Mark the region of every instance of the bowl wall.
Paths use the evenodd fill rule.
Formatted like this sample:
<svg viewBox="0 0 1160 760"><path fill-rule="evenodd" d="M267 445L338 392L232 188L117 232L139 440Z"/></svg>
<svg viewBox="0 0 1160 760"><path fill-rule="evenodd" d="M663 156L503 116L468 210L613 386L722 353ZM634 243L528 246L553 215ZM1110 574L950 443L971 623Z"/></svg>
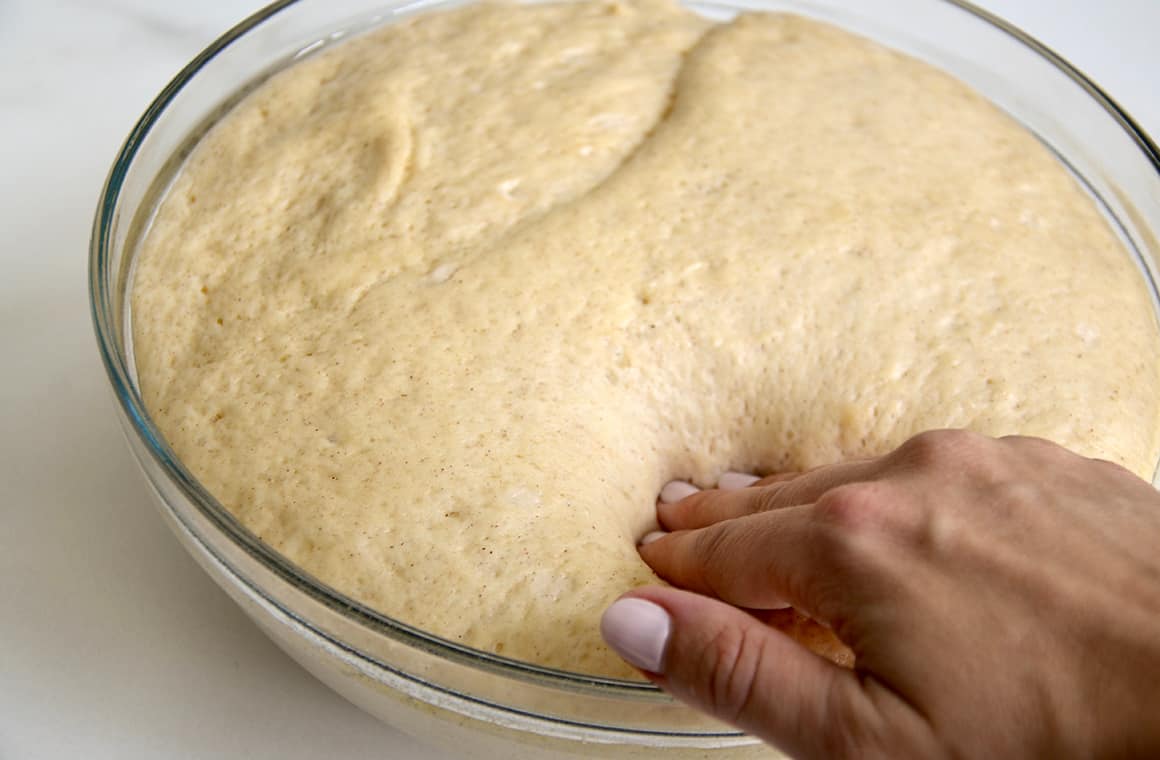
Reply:
<svg viewBox="0 0 1160 760"><path fill-rule="evenodd" d="M147 110L116 159L99 204L93 232L90 277L94 324L127 438L168 522L189 551L270 637L311 672L365 710L417 736L473 756L647 756L664 747L666 756L739 756L767 752L748 737L685 708L647 684L551 671L462 647L385 618L334 591L291 564L241 526L181 465L149 418L140 396L133 367L128 293L136 247L161 196L193 144L218 117L265 76L352 34L433 8L459 4L440 1L300 0L275 4L230 31L184 69ZM933 63L976 88L1030 129L1065 162L1103 208L1150 287L1155 307L1157 262L1160 258L1160 153L1112 101L1050 51L981 11L951 0L904 0L870 7L858 0L745 2L691 3L691 7L715 18L726 18L740 10L786 10L827 20Z"/></svg>

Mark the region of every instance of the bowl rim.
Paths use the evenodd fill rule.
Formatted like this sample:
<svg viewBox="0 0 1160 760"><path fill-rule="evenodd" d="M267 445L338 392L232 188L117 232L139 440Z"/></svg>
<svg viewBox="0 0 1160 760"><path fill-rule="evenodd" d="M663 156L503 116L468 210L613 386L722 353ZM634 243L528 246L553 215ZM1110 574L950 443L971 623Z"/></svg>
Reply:
<svg viewBox="0 0 1160 760"><path fill-rule="evenodd" d="M469 666L538 685L556 687L576 692L649 701L669 701L653 683L585 674L546 667L469 647L424 631L369 608L311 576L243 526L182 464L151 420L134 380L121 334L127 327L121 313L124 303L115 303L117 287L111 287L111 237L124 182L140 148L161 116L192 79L219 54L269 20L304 0L278 0L258 9L211 42L167 83L138 119L118 151L100 192L91 230L88 271L90 313L100 357L121 411L130 424L125 433L138 436L151 458L205 519L219 532L274 575L338 615L396 641ZM965 0L932 0L968 13L1028 48L1081 88L1132 139L1155 172L1160 176L1160 148L1132 117L1096 83L1051 48L1004 19ZM252 589L316 633L377 666L398 671L296 615L241 573L209 543L202 540L203 546ZM681 736L739 736L739 732L680 732ZM671 734L665 731L642 730L638 733Z"/></svg>

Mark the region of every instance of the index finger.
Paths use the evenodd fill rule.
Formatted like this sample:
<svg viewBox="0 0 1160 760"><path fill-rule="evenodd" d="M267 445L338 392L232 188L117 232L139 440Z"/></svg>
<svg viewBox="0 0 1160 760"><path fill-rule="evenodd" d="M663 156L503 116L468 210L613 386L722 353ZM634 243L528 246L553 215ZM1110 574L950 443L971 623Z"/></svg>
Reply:
<svg viewBox="0 0 1160 760"><path fill-rule="evenodd" d="M814 618L820 606L825 578L825 557L816 538L817 524L812 518L812 505L804 505L730 519L701 529L674 532L639 547L641 556L659 576L675 586L718 598L733 605L753 609L769 609L782 606L786 601Z"/></svg>
<svg viewBox="0 0 1160 760"><path fill-rule="evenodd" d="M874 479L884 467L882 458L850 461L819 467L793 477L773 476L748 487L734 490L711 489L698 492L676 502L660 502L657 507L658 521L667 530L687 530L706 527L722 521L768 511L812 503L829 490L840 485Z"/></svg>

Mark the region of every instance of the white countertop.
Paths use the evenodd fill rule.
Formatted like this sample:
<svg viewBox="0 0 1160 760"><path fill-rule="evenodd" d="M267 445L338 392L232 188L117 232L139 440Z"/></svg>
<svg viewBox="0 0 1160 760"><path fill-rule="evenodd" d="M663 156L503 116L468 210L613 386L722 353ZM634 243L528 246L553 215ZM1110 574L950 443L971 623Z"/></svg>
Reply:
<svg viewBox="0 0 1160 760"><path fill-rule="evenodd" d="M156 513L114 420L111 399L91 335L85 281L88 233L98 191L118 145L152 97L184 63L222 31L259 6L258 0L0 0L0 390L0 741L0 758L171 758L263 757L443 758L369 717L321 685L275 648L186 555ZM1153 136L1160 136L1160 98L1154 84L1160 69L1160 3L1156 0L990 0L980 3L1046 42L1096 80Z"/></svg>

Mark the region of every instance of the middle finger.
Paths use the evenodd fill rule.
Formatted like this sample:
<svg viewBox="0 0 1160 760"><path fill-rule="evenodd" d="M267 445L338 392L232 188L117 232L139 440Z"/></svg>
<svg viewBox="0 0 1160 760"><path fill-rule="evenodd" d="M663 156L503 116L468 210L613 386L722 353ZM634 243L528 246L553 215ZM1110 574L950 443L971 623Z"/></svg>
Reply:
<svg viewBox="0 0 1160 760"><path fill-rule="evenodd" d="M874 458L822 466L779 482L766 479L750 487L731 490L713 489L698 492L672 503L660 502L657 507L659 522L668 531L699 529L726 520L776 509L813 503L827 491L840 485L874 479L883 467L882 458Z"/></svg>

